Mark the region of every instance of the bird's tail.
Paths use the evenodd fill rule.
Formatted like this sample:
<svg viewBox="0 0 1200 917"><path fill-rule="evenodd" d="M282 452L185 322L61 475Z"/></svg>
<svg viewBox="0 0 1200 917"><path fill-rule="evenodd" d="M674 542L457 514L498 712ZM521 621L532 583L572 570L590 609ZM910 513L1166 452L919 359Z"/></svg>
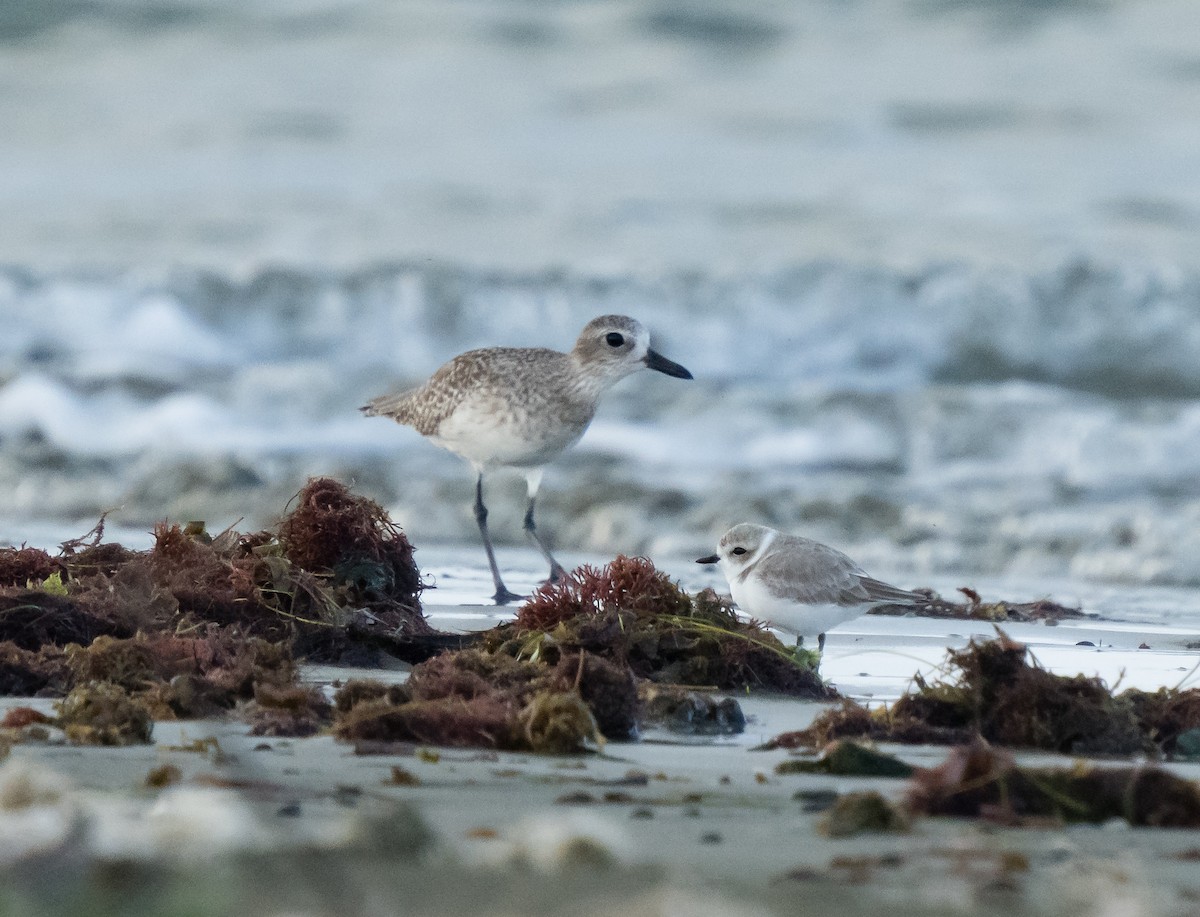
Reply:
<svg viewBox="0 0 1200 917"><path fill-rule="evenodd" d="M871 601L899 603L924 604L929 603L929 597L922 593L902 589L869 577L860 577L860 581Z"/></svg>

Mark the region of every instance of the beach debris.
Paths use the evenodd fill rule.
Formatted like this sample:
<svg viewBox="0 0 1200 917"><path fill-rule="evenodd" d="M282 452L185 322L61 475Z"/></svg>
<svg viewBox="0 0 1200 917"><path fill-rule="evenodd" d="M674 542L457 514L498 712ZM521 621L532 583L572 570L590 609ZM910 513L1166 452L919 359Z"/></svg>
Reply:
<svg viewBox="0 0 1200 917"><path fill-rule="evenodd" d="M819 758L806 760L794 758L780 762L775 769L777 774L818 773L842 776L886 777L908 778L915 771L912 766L894 756L883 753L862 744L846 740L837 740L826 747Z"/></svg>
<svg viewBox="0 0 1200 917"><path fill-rule="evenodd" d="M366 619L395 640L434 633L420 612L421 583L410 543L379 506L329 478L315 478L302 489L277 532L209 534L202 522L157 525L152 548L138 552L102 542L103 520L87 535L64 544L58 558L36 549L0 549L0 694L63 697L58 721L71 741L120 744L147 740L151 720L235 714L249 720L253 735L288 736L312 735L332 722L332 709L318 691L299 686L295 659L378 661L379 648L351 632Z"/></svg>
<svg viewBox="0 0 1200 917"><path fill-rule="evenodd" d="M373 679L349 679L338 688L334 696L334 708L337 713L346 713L359 704L364 702L385 699L396 705L408 702L411 698L411 693L404 684L389 684Z"/></svg>
<svg viewBox="0 0 1200 917"><path fill-rule="evenodd" d="M64 730L69 741L78 744L89 745L122 746L151 743L153 721L146 707L119 685L104 682L76 687L56 705L58 713L57 722Z"/></svg>
<svg viewBox="0 0 1200 917"><path fill-rule="evenodd" d="M840 795L824 813L819 825L821 831L829 837L842 838L868 832L902 833L909 831L910 821L904 811L876 790L852 792Z"/></svg>
<svg viewBox="0 0 1200 917"><path fill-rule="evenodd" d="M410 771L398 765L392 765L389 777L384 783L391 786L418 786L421 782L419 778Z"/></svg>
<svg viewBox="0 0 1200 917"><path fill-rule="evenodd" d="M70 689L71 676L62 649L50 646L35 650L23 649L11 641L2 641L0 645L0 695L21 697L62 696Z"/></svg>
<svg viewBox="0 0 1200 917"><path fill-rule="evenodd" d="M1149 739L1164 756L1176 758L1194 758L1200 755L1200 690L1192 689L1183 690L1163 688L1153 692L1131 689L1121 695L1131 703L1141 728Z"/></svg>
<svg viewBox="0 0 1200 917"><path fill-rule="evenodd" d="M330 478L314 478L297 494L294 507L279 526L278 541L284 558L295 568L328 578L325 583L339 607L368 608L377 619L380 615L395 617L397 626L409 632L429 633L431 629L419 614L422 583L413 558L413 548L401 529L392 522L383 508L370 499L352 493L346 486Z"/></svg>
<svg viewBox="0 0 1200 917"><path fill-rule="evenodd" d="M564 753L635 738L640 722L663 722L693 734L735 734L746 722L738 703L676 685L763 686L809 696L832 696L813 670L798 663L790 650L756 625L740 623L730 607L710 592L693 598L643 558L619 557L604 568L580 568L565 583L545 585L520 611L515 622L490 632L479 647L444 653L417 665L402 690L375 683L349 682L336 696L335 736L364 750L409 742Z"/></svg>
<svg viewBox="0 0 1200 917"><path fill-rule="evenodd" d="M46 580L49 576L62 572L60 562L51 557L45 550L23 546L16 548L0 548L0 587L23 587L33 588L30 584Z"/></svg>
<svg viewBox="0 0 1200 917"><path fill-rule="evenodd" d="M486 645L516 654L559 654L584 650L629 668L638 677L662 683L733 690L756 688L805 697L830 698L837 694L822 682L818 674L758 623L739 620L729 601L709 589L692 596L645 558L620 556L601 568L584 565L559 581L544 583L520 609L513 625L495 629Z"/></svg>
<svg viewBox="0 0 1200 917"><path fill-rule="evenodd" d="M517 722L526 745L530 750L549 753L570 753L582 749L587 741L603 749L605 740L590 709L577 692L572 691L562 692L543 691L534 695L519 713Z"/></svg>
<svg viewBox="0 0 1200 917"><path fill-rule="evenodd" d="M162 789L182 781L183 776L182 771L177 765L167 763L152 768L145 777L144 786L150 789Z"/></svg>
<svg viewBox="0 0 1200 917"><path fill-rule="evenodd" d="M363 620L396 639L434 633L420 612L421 583L410 542L379 506L330 478L313 478L297 495L294 506L275 532L209 534L202 523L157 525L152 549L139 552L101 543L102 523L89 536L66 543L57 559L30 548L0 550L0 659L8 643L22 650L38 651L75 644L88 648L97 637L132 638L138 634L191 634L211 627L236 628L241 635L284 645L296 657L332 661L348 657L356 663L378 658L378 649L351 634L351 624L363 628ZM39 667L7 677L0 663L0 689L7 682L38 681ZM36 690L65 690L48 672Z"/></svg>
<svg viewBox="0 0 1200 917"><path fill-rule="evenodd" d="M141 634L129 639L99 637L86 648L73 644L65 652L74 687L94 682L111 682L135 693L145 692L156 701L158 718L197 717L233 708L237 702L252 699L258 684L290 685L296 681L295 664L286 645L243 635L237 627L223 628L210 625L192 637L161 633Z"/></svg>
<svg viewBox="0 0 1200 917"><path fill-rule="evenodd" d="M512 731L513 713L508 705L490 696L468 699L454 697L431 701L411 701L397 705L383 699L364 702L337 716L334 725L334 735L341 740L352 742L358 747L366 743L416 742L447 746L499 748L508 747L507 740Z"/></svg>
<svg viewBox="0 0 1200 917"><path fill-rule="evenodd" d="M268 682L255 683L253 699L239 710L239 716L250 724L250 734L256 736L283 737L305 737L314 735L331 724L333 716L333 708L319 687L304 685L274 685Z"/></svg>
<svg viewBox="0 0 1200 917"><path fill-rule="evenodd" d="M558 753L583 750L587 744L602 745L605 737L628 739L631 724L636 724L637 694L631 677L597 657L580 654L560 659L555 666L477 650L447 653L416 666L403 687L351 680L335 694L335 736L357 744L406 742ZM588 696L597 697L593 708Z"/></svg>
<svg viewBox="0 0 1200 917"><path fill-rule="evenodd" d="M94 638L104 635L131 636L136 632L136 626L115 620L108 616L89 611L86 604L57 593L24 588L0 591L0 641L28 650L38 650L46 646L63 647L70 643L89 645Z"/></svg>
<svg viewBox="0 0 1200 917"><path fill-rule="evenodd" d="M0 728L7 729L23 729L31 725L40 724L53 724L53 719L40 711L27 706L9 708L0 722Z"/></svg>
<svg viewBox="0 0 1200 917"><path fill-rule="evenodd" d="M1115 695L1100 678L1054 675L1030 659L1026 647L1002 634L997 640L973 642L963 650L951 651L941 679L931 682L917 675L914 690L888 706L870 710L849 700L819 716L806 730L780 735L763 747L821 747L838 738L853 738L910 743L967 744L977 735L994 744L1085 755L1173 754L1179 735L1200 725L1200 691L1164 689L1153 693L1131 689Z"/></svg>
<svg viewBox="0 0 1200 917"><path fill-rule="evenodd" d="M314 478L298 493L276 531L210 533L202 521L157 525L151 549L137 552L103 542L104 519L87 535L64 544L58 556L27 548L0 551L0 692L70 698L58 717L72 741L138 741L140 717L147 735L153 720L230 715L244 718L255 736L307 736L332 726L336 736L363 749L410 743L556 752L577 751L636 738L644 716L699 734L733 734L745 726L737 700L712 697L709 691L757 688L805 697L834 698L811 663L758 624L739 620L728 602L710 590L691 596L644 558L619 557L605 567L583 567L559 583L543 585L512 623L471 639L435 633L420 612L421 581L409 542L380 506L330 478ZM298 681L297 660L367 663L378 660L381 648L418 661L404 688L354 681L337 694L336 709Z"/></svg>
<svg viewBox="0 0 1200 917"><path fill-rule="evenodd" d="M677 686L642 682L637 691L642 705L642 721L644 726L653 726L684 735L733 735L743 733L746 723L745 715L736 700L729 697L717 697L708 692L690 690Z"/></svg>
<svg viewBox="0 0 1200 917"><path fill-rule="evenodd" d="M1017 603L1001 601L993 602L984 602L980 594L970 587L959 587L958 591L966 598L966 602L955 602L943 597L931 589L918 589L914 591L928 595L928 601L920 605L918 611L908 604L885 604L876 606L866 613L875 615L894 616L916 615L928 617L988 621L996 623L1007 622L1037 622L1056 623L1065 619L1088 617L1081 609L1063 605L1044 598L1031 602Z"/></svg>
<svg viewBox="0 0 1200 917"><path fill-rule="evenodd" d="M907 806L913 814L982 818L1008 825L1043 824L1047 821L1100 823L1119 817L1134 826L1177 828L1200 828L1200 786L1155 766L1105 767L1079 763L1069 768L1034 768L1017 766L1011 754L980 740L952 749L945 761L937 767L917 770L908 787Z"/></svg>

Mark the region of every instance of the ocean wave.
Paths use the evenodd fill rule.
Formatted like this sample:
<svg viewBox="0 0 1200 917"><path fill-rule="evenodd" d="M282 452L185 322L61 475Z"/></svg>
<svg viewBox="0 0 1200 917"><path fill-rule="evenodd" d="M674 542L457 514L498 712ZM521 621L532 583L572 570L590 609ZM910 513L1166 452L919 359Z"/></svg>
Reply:
<svg viewBox="0 0 1200 917"><path fill-rule="evenodd" d="M154 379L170 385L255 362L327 361L355 377L382 372L419 379L456 351L500 343L566 347L589 317L615 311L635 313L651 323L659 337L703 367L706 376L730 380L771 379L879 389L904 389L942 382L990 384L1010 380L1040 382L1115 397L1200 397L1200 274L1073 261L1036 273L941 264L912 272L821 262L763 274L640 276L502 272L444 265L380 265L344 272L271 268L243 280L210 273L179 273L152 282L122 275L86 279L0 270L0 364L10 376L34 365L69 376L82 387L117 379Z"/></svg>
<svg viewBox="0 0 1200 917"><path fill-rule="evenodd" d="M1076 573L1148 582L1200 583L1186 533L1200 503L1200 281L1191 274L1072 261L1029 275L950 264L909 271L821 261L758 274L501 272L444 264L379 264L353 271L274 268L244 277L178 270L162 276L38 273L8 267L0 277L0 520L70 520L118 508L114 523L145 530L164 516L266 525L310 474L336 474L383 501L419 539L474 539L468 470L406 429L358 414L356 408L372 395L419 382L448 357L470 347L499 344L568 347L586 320L605 312L632 312L653 326L658 347L696 373L686 386L645 373L616 386L581 444L552 466L540 504L544 525L575 550L692 550L730 522L753 518L871 553L890 543L889 568ZM496 479L496 541L520 541L520 489Z"/></svg>

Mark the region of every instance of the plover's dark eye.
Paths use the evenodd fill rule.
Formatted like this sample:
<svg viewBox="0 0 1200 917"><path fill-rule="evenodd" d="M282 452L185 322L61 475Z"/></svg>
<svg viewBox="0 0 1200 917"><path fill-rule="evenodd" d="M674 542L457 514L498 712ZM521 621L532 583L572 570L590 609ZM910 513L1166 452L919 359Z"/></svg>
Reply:
<svg viewBox="0 0 1200 917"><path fill-rule="evenodd" d="M615 348L622 346L625 342L624 336L619 333L611 332L606 335L605 341L608 345Z"/></svg>
<svg viewBox="0 0 1200 917"><path fill-rule="evenodd" d="M747 553L746 548L738 546L732 550L732 554L740 556Z"/></svg>

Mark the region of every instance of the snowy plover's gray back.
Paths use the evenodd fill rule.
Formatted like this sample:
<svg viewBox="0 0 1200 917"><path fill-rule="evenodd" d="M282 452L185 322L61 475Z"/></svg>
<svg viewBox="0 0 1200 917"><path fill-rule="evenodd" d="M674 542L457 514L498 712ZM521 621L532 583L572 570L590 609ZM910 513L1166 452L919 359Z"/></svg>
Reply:
<svg viewBox="0 0 1200 917"><path fill-rule="evenodd" d="M519 598L503 585L488 532L482 486L484 474L498 467L523 468L529 491L524 527L551 567L551 580L565 573L536 531L533 507L545 464L579 440L590 423L602 394L620 379L646 367L678 378L692 379L690 372L650 348L648 330L628 316L610 315L594 318L583 330L570 354L542 348L485 348L460 354L438 369L425 384L409 392L377 398L361 409L369 416L382 415L414 428L418 433L468 461L477 472L475 510L496 589L495 602L504 603Z"/></svg>
<svg viewBox="0 0 1200 917"><path fill-rule="evenodd" d="M745 613L802 638L816 636L822 650L827 630L860 616L876 606L886 604L926 604L927 596L888 585L867 575L853 560L838 550L806 538L789 535L759 524L742 523L728 530L720 540L716 554L698 559L697 563L718 565L728 581L733 599Z"/></svg>

